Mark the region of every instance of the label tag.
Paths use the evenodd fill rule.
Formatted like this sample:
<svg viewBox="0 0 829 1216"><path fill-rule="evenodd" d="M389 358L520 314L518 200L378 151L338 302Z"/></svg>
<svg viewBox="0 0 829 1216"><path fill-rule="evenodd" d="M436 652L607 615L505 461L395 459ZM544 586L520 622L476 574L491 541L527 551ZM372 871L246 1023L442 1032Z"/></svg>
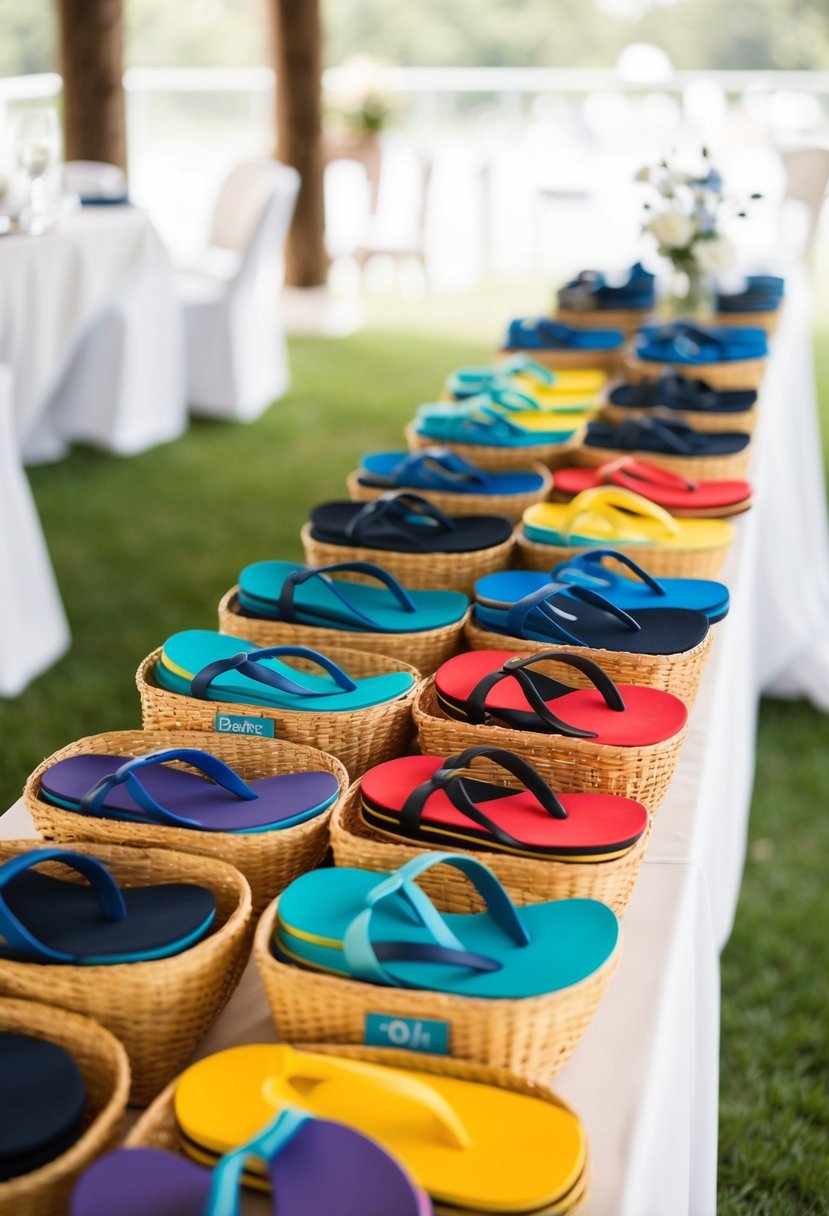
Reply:
<svg viewBox="0 0 829 1216"><path fill-rule="evenodd" d="M214 728L215 732L232 734L260 738L275 738L275 720L253 716L243 716L218 713L215 717Z"/></svg>
<svg viewBox="0 0 829 1216"><path fill-rule="evenodd" d="M368 1013L365 1018L364 1045L389 1047L440 1055L449 1055L449 1023L443 1021L405 1018L373 1013Z"/></svg>

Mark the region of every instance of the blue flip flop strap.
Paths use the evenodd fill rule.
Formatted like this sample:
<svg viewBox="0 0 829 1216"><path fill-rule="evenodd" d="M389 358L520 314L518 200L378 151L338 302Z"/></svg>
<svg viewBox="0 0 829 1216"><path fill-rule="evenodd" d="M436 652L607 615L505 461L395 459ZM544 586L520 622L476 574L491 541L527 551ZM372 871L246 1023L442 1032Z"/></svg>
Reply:
<svg viewBox="0 0 829 1216"><path fill-rule="evenodd" d="M549 583L517 601L508 611L506 620L507 632L513 636L524 637L528 619L534 613L539 613L564 641L582 645L586 644L579 636L569 630L564 622L563 609L559 610L548 601L563 590L560 584ZM569 595L593 606L613 616L633 632L641 631L641 625L629 614L593 589L573 583L568 589Z"/></svg>
<svg viewBox="0 0 829 1216"><path fill-rule="evenodd" d="M396 985L397 981L383 968L381 960L444 962L452 966L464 966L479 971L493 971L501 968L498 960L467 951L451 931L442 916L414 881L424 872L438 864L452 865L469 878L483 899L489 913L505 934L519 946L528 945L531 939L518 911L503 886L489 869L471 857L461 854L430 852L420 854L378 883L366 896L367 906L353 919L344 936L344 952L349 971L359 978ZM372 911L379 903L394 894L404 894L422 924L434 939L434 944L409 942L371 943L370 928ZM419 892L416 901L411 900L414 891ZM449 940L455 945L443 945Z"/></svg>
<svg viewBox="0 0 829 1216"><path fill-rule="evenodd" d="M671 452L681 455L695 454L690 442L660 421L649 417L635 421L631 420L620 424L613 435L614 440L621 441L620 446L633 450L642 447L642 436L650 433Z"/></svg>
<svg viewBox="0 0 829 1216"><path fill-rule="evenodd" d="M507 377L517 375L528 375L534 378L540 383L548 386L555 383L556 376L550 369L521 353L511 356L498 366L497 371Z"/></svg>
<svg viewBox="0 0 829 1216"><path fill-rule="evenodd" d="M117 786L123 784L138 807L152 819L169 826L199 828L201 824L166 809L153 798L141 782L137 774L142 767L173 761L185 762L203 773L218 785L242 800L255 800L259 797L239 776L235 771L218 758L198 749L181 748L155 751L132 759L98 781L80 800L80 811L86 814L106 817L107 813L103 805L108 794Z"/></svg>
<svg viewBox="0 0 829 1216"><path fill-rule="evenodd" d="M252 1157L268 1165L273 1161L312 1117L306 1112L287 1106L253 1138L225 1155L218 1161L213 1170L210 1190L203 1212L203 1216L241 1216L242 1181L246 1166Z"/></svg>
<svg viewBox="0 0 829 1216"><path fill-rule="evenodd" d="M378 632L384 632L383 626L351 602L337 581L327 578L327 574L335 572L348 572L357 573L377 580L389 590L405 612L416 613L417 607L406 589L388 572L378 565L371 563L354 561L295 571L283 583L278 602L279 618L287 622L294 623L298 620L295 598L296 588L317 577L325 586L359 622Z"/></svg>
<svg viewBox="0 0 829 1216"><path fill-rule="evenodd" d="M41 942L31 933L6 904L2 890L19 875L47 861L58 862L76 871L88 880L104 914L112 922L121 921L127 913L121 890L109 870L93 857L58 848L33 849L12 858L0 866L0 936L15 950L35 961L62 963L75 963L75 955L55 950Z"/></svg>
<svg viewBox="0 0 829 1216"><path fill-rule="evenodd" d="M538 691L525 669L543 661L557 662L581 671L601 694L607 706L617 711L623 711L625 707L623 698L614 682L600 666L585 656L554 651L543 651L527 656L515 655L506 661L501 668L485 676L472 690L466 703L471 723L484 724L490 715L485 703L488 692L501 681L509 676L516 678L530 706L542 721L555 732L567 737L595 739L597 732L579 728L567 723L554 714Z"/></svg>
<svg viewBox="0 0 829 1216"><path fill-rule="evenodd" d="M417 534L418 527L410 523L410 515L416 514L433 521L438 531L449 533L455 530L455 522L422 496L409 492L394 491L366 504L351 520L345 530L347 538L358 543L363 542L369 545L378 525L382 523L383 530L390 529L410 542L414 541L421 549L428 549L422 537Z"/></svg>
<svg viewBox="0 0 829 1216"><path fill-rule="evenodd" d="M254 680L288 694L306 697L323 697L336 695L337 690L320 690L311 688L262 665L261 660L274 657L300 657L314 662L330 674L341 691L354 692L358 685L333 661L316 651L304 647L276 646L242 653L209 663L193 676L191 683L191 695L200 699L208 699L207 692L212 681L220 675L232 670L236 670Z"/></svg>
<svg viewBox="0 0 829 1216"><path fill-rule="evenodd" d="M534 797L544 811L554 819L567 819L567 813L556 794L534 767L521 757L502 748L478 746L446 759L444 766L409 794L401 810L400 823L404 832L409 835L418 829L428 800L439 789L443 789L455 808L472 821L485 829L500 843L514 847L523 847L522 843L488 817L471 798L464 783L463 772L478 758L486 758L517 778Z"/></svg>
<svg viewBox="0 0 829 1216"><path fill-rule="evenodd" d="M540 411L540 406L536 398L518 390L508 387L493 386L489 391L480 396L489 398L489 404L495 405L510 412Z"/></svg>
<svg viewBox="0 0 829 1216"><path fill-rule="evenodd" d="M623 552L611 549L596 549L562 562L555 566L551 572L551 577L557 581L566 583L570 586L580 585L570 577L573 573L597 580L599 575L593 575L590 566L598 567L604 577L601 581L604 586L612 586L618 583L621 577L611 570L606 570L602 565L603 559L612 559L624 565L656 594L663 596L668 595L665 587L631 557Z"/></svg>
<svg viewBox="0 0 829 1216"><path fill-rule="evenodd" d="M477 403L474 412L470 412L462 420L460 424L461 429L467 428L472 429L490 438L494 438L500 435L508 438L521 436L525 433L523 429L511 420L508 415L489 404L489 398L487 395L482 401L480 396L470 400Z"/></svg>
<svg viewBox="0 0 829 1216"><path fill-rule="evenodd" d="M418 479L422 489L455 491L459 482L481 486L486 485L486 476L482 471L447 449L437 447L410 453L394 468L392 475L400 485L405 485L407 478Z"/></svg>
<svg viewBox="0 0 829 1216"><path fill-rule="evenodd" d="M679 410L704 410L717 404L719 395L716 391L708 387L703 380L691 379L674 372L667 371L659 377L656 386L656 404Z"/></svg>

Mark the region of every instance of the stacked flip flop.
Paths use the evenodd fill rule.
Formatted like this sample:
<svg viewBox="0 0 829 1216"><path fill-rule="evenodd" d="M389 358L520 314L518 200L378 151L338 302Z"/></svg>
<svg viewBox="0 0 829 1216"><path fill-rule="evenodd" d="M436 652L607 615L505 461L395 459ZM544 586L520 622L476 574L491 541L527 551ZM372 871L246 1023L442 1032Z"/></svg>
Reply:
<svg viewBox="0 0 829 1216"><path fill-rule="evenodd" d="M577 277L560 288L557 294L557 319L572 326L600 326L604 323L629 334L642 326L655 305L655 277L638 262L622 275L614 276L592 270L583 270Z"/></svg>
<svg viewBox="0 0 829 1216"><path fill-rule="evenodd" d="M767 274L747 275L738 290L721 290L717 293L715 302L718 323L730 325L752 325L761 327L768 333L773 333L778 322L784 298L785 282L781 277Z"/></svg>

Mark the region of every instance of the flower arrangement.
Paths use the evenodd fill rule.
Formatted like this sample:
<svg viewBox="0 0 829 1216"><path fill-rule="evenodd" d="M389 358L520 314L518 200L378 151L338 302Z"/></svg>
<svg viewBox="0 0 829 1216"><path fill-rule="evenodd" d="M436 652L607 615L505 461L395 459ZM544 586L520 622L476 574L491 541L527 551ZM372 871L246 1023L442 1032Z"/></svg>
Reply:
<svg viewBox="0 0 829 1216"><path fill-rule="evenodd" d="M724 194L722 175L711 162L709 150L703 146L697 168L689 172L664 156L655 166L643 166L635 176L635 180L648 185L656 195L655 200L643 203L646 215L642 231L656 239L659 254L671 262L678 281L672 294L681 311L693 313L703 311L710 302L713 276L729 268L735 259L735 248L724 229L729 219L746 217L746 203ZM751 194L751 199L761 198L760 194Z"/></svg>
<svg viewBox="0 0 829 1216"><path fill-rule="evenodd" d="M386 90L385 65L368 55L354 55L342 65L341 73L345 81L345 87L338 90L332 101L331 114L334 125L338 125L351 135L360 138L376 136L389 125L395 114L394 102Z"/></svg>

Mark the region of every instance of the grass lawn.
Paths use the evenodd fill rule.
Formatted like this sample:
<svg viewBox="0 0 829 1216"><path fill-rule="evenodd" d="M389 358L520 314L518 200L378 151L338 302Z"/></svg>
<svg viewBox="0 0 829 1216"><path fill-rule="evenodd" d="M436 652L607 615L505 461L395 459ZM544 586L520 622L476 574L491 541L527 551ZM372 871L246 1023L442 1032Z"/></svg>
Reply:
<svg viewBox="0 0 829 1216"><path fill-rule="evenodd" d="M195 423L183 441L128 461L80 449L56 466L33 470L31 478L73 630L73 649L63 661L15 702L0 704L0 807L17 797L27 773L43 756L79 735L139 725L139 703L132 676L140 659L172 632L185 627L216 627L216 604L244 564L267 555L302 557L297 534L311 503L342 494L345 476L363 449L397 447L413 403L433 399L444 371L487 354L462 316L465 305L456 303L457 325L447 309L446 335L395 332L375 327L341 342L296 341L291 348L296 389L254 426ZM791 1216L824 1213L829 1201L827 1014L829 985L825 860L829 843L829 722L804 705L765 704L762 708L757 783L752 819L752 841L735 933L724 957L720 1216ZM819 341L821 379L829 393L829 328Z"/></svg>

